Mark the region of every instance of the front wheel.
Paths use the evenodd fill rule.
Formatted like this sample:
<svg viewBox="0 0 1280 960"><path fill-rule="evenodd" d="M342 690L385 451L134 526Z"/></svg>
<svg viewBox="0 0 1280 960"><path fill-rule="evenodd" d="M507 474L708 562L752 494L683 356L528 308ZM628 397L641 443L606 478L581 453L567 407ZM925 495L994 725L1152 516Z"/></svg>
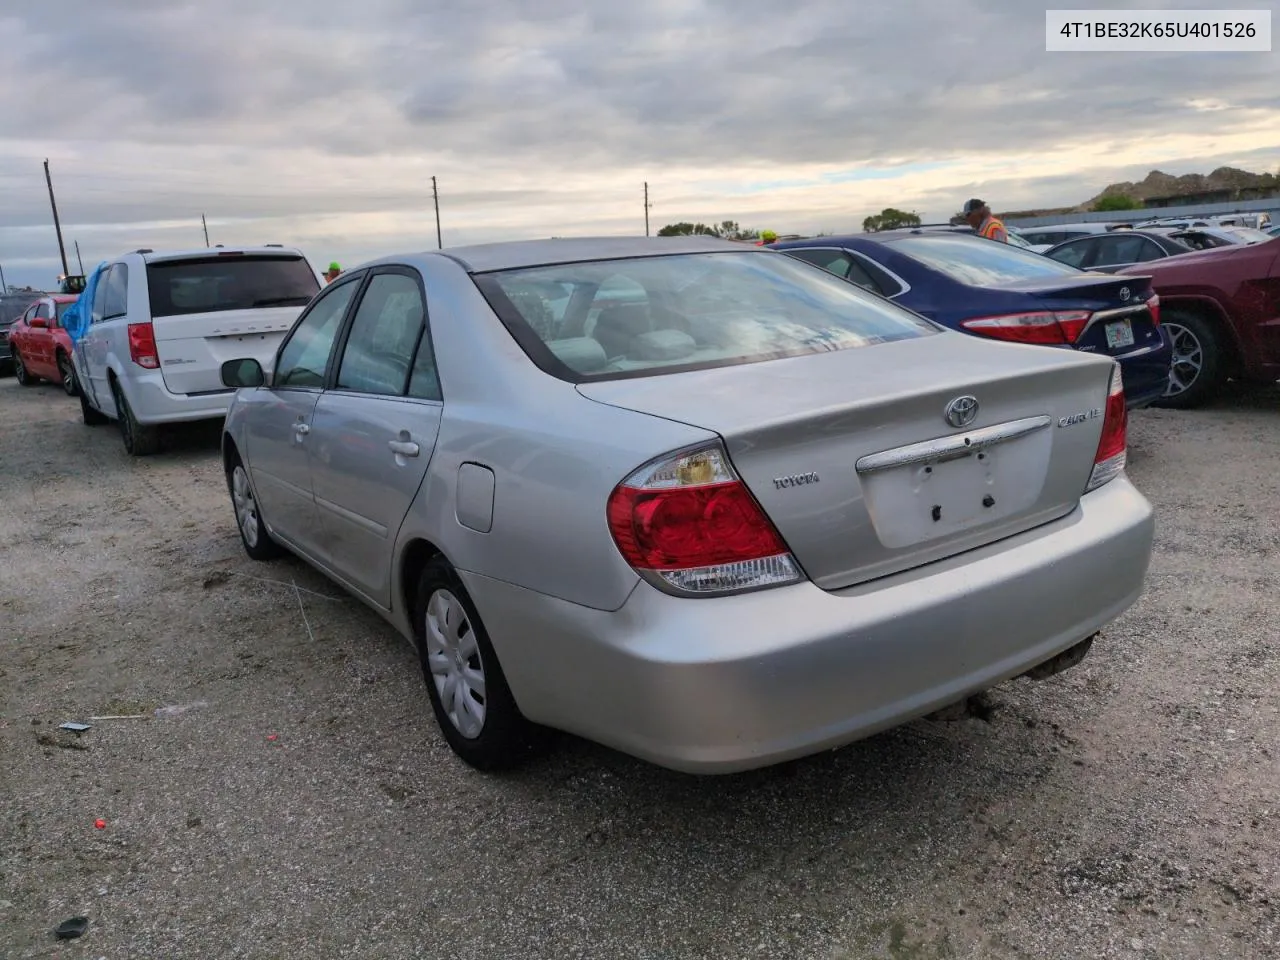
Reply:
<svg viewBox="0 0 1280 960"><path fill-rule="evenodd" d="M535 728L520 713L479 615L456 572L442 556L429 561L419 578L414 615L421 665L433 711L447 743L462 760L479 770L494 771L513 767L525 759L536 740Z"/></svg>
<svg viewBox="0 0 1280 960"><path fill-rule="evenodd" d="M130 407L118 382L112 379L111 387L116 406L123 442L128 453L138 457L152 455L159 450L159 432L157 426L140 424Z"/></svg>
<svg viewBox="0 0 1280 960"><path fill-rule="evenodd" d="M77 380L73 364L70 358L65 352L59 351L57 355L57 366L60 374L62 387L67 395L73 397L79 393Z"/></svg>
<svg viewBox="0 0 1280 960"><path fill-rule="evenodd" d="M1226 377L1226 357L1221 334L1216 326L1199 314L1175 308L1163 310L1162 324L1172 341L1172 364L1166 393L1155 405L1166 408L1189 409L1202 406L1216 395Z"/></svg>
<svg viewBox="0 0 1280 960"><path fill-rule="evenodd" d="M236 456L228 476L228 485L239 531L246 554L255 561L265 562L280 556L283 551L266 529L245 466Z"/></svg>

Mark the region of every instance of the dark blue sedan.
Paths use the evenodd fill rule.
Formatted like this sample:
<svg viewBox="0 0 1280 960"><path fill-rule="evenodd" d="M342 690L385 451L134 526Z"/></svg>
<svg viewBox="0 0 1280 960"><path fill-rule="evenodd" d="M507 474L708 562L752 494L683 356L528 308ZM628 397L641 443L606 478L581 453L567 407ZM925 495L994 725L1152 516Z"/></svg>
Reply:
<svg viewBox="0 0 1280 960"><path fill-rule="evenodd" d="M1112 356L1120 363L1129 408L1145 407L1163 396L1168 386L1172 346L1159 324L1159 301L1148 278L1090 273L1019 248L958 233L910 230L779 242L770 246L830 271L952 329L1001 340L1073 349Z"/></svg>

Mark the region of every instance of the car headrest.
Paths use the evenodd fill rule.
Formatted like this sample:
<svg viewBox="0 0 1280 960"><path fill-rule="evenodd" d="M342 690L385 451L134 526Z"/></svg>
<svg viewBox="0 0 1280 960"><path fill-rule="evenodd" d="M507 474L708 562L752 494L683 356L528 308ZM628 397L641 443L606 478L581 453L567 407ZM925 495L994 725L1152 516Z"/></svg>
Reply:
<svg viewBox="0 0 1280 960"><path fill-rule="evenodd" d="M548 341L547 346L560 361L577 373L592 373L602 369L608 365L608 359L604 347L592 337L578 337Z"/></svg>

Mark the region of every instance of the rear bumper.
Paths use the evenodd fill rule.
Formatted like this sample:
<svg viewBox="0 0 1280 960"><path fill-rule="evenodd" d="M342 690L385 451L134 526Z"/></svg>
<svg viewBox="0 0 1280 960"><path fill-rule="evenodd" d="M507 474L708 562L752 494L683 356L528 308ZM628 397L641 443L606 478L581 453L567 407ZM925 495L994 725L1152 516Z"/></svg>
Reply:
<svg viewBox="0 0 1280 960"><path fill-rule="evenodd" d="M224 418L235 391L203 395L186 395L173 393L168 390L160 373L148 371L120 381L130 406L139 422L146 424L182 422Z"/></svg>
<svg viewBox="0 0 1280 960"><path fill-rule="evenodd" d="M1161 342L1159 346L1117 358L1121 367L1127 406L1131 410L1146 407L1163 397L1167 388L1172 356L1171 341L1163 327L1158 327Z"/></svg>
<svg viewBox="0 0 1280 960"><path fill-rule="evenodd" d="M1138 599L1148 567L1154 527L1151 507L1123 476L1083 498L1072 515L1027 533L912 571L839 592L826 592L809 583L732 597L699 600L670 597L641 582L620 610L608 612L586 608L478 575L463 573L520 707L531 720L587 737L664 766L693 773L725 773L760 767L844 744L916 717L1020 674L1098 631Z"/></svg>

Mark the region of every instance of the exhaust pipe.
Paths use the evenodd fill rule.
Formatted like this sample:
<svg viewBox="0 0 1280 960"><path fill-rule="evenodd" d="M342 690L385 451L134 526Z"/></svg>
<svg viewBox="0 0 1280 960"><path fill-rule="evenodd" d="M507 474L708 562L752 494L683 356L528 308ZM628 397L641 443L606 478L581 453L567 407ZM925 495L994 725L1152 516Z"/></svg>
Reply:
<svg viewBox="0 0 1280 960"><path fill-rule="evenodd" d="M1026 677L1034 680L1043 680L1058 674L1079 664L1089 653L1094 640L1099 635L1095 633L1052 658L1030 669L1020 676Z"/></svg>

